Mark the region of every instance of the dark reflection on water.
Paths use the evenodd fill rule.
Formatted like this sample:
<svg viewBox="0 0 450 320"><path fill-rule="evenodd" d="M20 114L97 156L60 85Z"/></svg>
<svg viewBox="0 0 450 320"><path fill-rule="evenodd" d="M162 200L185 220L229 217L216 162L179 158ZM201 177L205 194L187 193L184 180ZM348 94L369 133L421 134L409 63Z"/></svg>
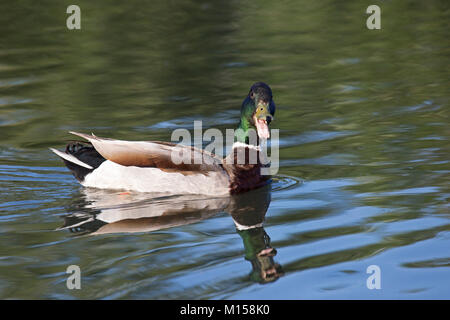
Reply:
<svg viewBox="0 0 450 320"><path fill-rule="evenodd" d="M237 232L243 241L246 260L250 261L253 269L250 277L252 281L256 281L262 283L271 282L283 275L282 267L273 260L277 252L270 244L270 239L264 229L263 224L270 201L270 186L248 193L228 197L214 198L191 195L187 196L166 196L125 192L121 193L87 188L82 190L83 197L76 200L67 208L70 213L64 216L64 224L59 230L66 229L77 235L98 235L116 233L128 233L151 232L195 223L208 218L220 212L226 212L231 215L236 227Z"/></svg>
<svg viewBox="0 0 450 320"><path fill-rule="evenodd" d="M82 11L82 30L68 31L65 22L68 2L22 0L0 2L0 253L0 298L40 298L235 299L450 298L449 237L449 177L450 172L448 6L444 1L382 1L382 30L367 30L365 25L367 1L251 1L111 2L106 4L83 0L76 1ZM280 169L271 186L270 201L256 191L237 199L194 199L99 192L82 189L59 160L46 148L63 146L70 130L94 133L101 136L133 140L169 140L174 128L192 128L193 120L203 120L203 128L233 129L238 124L239 106L251 83L263 80L271 85L278 108L273 127L280 129ZM83 290L67 290L65 269L72 264L81 266ZM368 265L379 265L382 276L382 290L369 290L366 286ZM62 218L73 231L60 230ZM275 280L261 285L262 279Z"/></svg>

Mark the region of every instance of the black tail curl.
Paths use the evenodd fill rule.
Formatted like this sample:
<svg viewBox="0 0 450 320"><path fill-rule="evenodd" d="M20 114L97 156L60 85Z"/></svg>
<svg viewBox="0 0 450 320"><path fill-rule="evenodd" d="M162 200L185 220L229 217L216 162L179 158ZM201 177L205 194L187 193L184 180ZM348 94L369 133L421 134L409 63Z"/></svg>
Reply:
<svg viewBox="0 0 450 320"><path fill-rule="evenodd" d="M69 154L75 157L79 160L93 167L93 169L88 169L79 165L66 160L62 159L67 167L78 181L82 182L86 175L90 173L101 165L106 159L101 156L89 142L71 141L66 147L65 153Z"/></svg>

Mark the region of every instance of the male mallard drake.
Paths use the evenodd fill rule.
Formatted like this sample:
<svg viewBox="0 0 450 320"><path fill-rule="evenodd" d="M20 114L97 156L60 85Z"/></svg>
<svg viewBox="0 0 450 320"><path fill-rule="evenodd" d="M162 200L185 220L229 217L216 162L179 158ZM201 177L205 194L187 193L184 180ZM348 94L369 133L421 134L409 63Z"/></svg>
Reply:
<svg viewBox="0 0 450 320"><path fill-rule="evenodd" d="M261 168L267 166L259 147L259 139L269 139L269 125L275 112L275 105L270 87L265 83L257 82L250 89L249 93L242 104L240 122L235 134L235 142L230 153L226 158L222 159L211 153L197 148L167 142L153 141L126 141L104 138L76 132L71 133L84 138L90 142L73 142L68 144L64 152L51 148L64 162L76 178L83 186L110 189L132 190L142 192L159 192L173 194L197 194L218 195L239 193L260 187L268 183L270 176L261 173ZM186 161L179 163L172 158L172 154L180 154L184 152L189 152L191 160L200 156L203 161L199 164L195 161ZM251 133L257 131L257 139L252 139Z"/></svg>

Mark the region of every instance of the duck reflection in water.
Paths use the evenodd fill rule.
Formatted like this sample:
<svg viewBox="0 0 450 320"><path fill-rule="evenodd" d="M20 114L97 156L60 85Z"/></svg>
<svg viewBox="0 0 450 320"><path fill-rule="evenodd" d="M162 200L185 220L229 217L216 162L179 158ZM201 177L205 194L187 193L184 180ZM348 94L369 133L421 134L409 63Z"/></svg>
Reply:
<svg viewBox="0 0 450 320"><path fill-rule="evenodd" d="M245 259L251 262L253 269L250 275L251 279L256 282L265 283L274 281L284 274L280 265L274 261L274 257L277 253L276 249L271 246L270 242L270 238L264 229L263 225L268 208L271 200L269 186L253 191L234 196L226 210L232 217L236 227L237 232L243 241L245 252Z"/></svg>
<svg viewBox="0 0 450 320"><path fill-rule="evenodd" d="M262 188L242 194L225 197L214 198L194 195L170 196L100 190L87 188L81 189L82 195L78 198L67 208L70 213L64 217L64 224L59 230L66 229L77 235L101 235L99 234L150 232L194 223L198 222L224 211L230 214L235 224L237 232L243 241L245 252L245 259L252 263L251 281L266 283L274 281L284 274L280 265L273 260L277 250L271 246L269 237L265 231L263 225L266 213L270 203L270 185ZM84 209L80 213L80 208Z"/></svg>

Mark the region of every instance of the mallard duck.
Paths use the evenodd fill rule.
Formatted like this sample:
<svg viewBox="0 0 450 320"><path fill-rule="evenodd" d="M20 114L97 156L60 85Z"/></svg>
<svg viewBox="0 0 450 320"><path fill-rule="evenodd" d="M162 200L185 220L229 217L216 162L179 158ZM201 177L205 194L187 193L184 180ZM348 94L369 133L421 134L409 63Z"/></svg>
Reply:
<svg viewBox="0 0 450 320"><path fill-rule="evenodd" d="M229 155L223 159L213 154L201 149L168 142L154 141L128 141L97 137L93 134L87 134L70 131L70 133L85 138L88 142L73 141L67 145L65 152L49 148L61 158L77 180L84 186L106 189L130 190L141 192L155 192L171 194L196 194L217 195L234 194L265 186L270 180L270 176L261 173L261 169L267 164L259 145L261 140L266 140L270 138L269 125L275 113L275 105L270 87L262 82L257 82L251 86L250 90L241 107L240 121L235 134L235 142ZM191 156L191 160L199 157L204 160L199 164L194 161L175 162L172 158L172 154L182 154L184 151ZM252 137L251 132L257 132L256 142ZM242 162L242 154L246 156Z"/></svg>

